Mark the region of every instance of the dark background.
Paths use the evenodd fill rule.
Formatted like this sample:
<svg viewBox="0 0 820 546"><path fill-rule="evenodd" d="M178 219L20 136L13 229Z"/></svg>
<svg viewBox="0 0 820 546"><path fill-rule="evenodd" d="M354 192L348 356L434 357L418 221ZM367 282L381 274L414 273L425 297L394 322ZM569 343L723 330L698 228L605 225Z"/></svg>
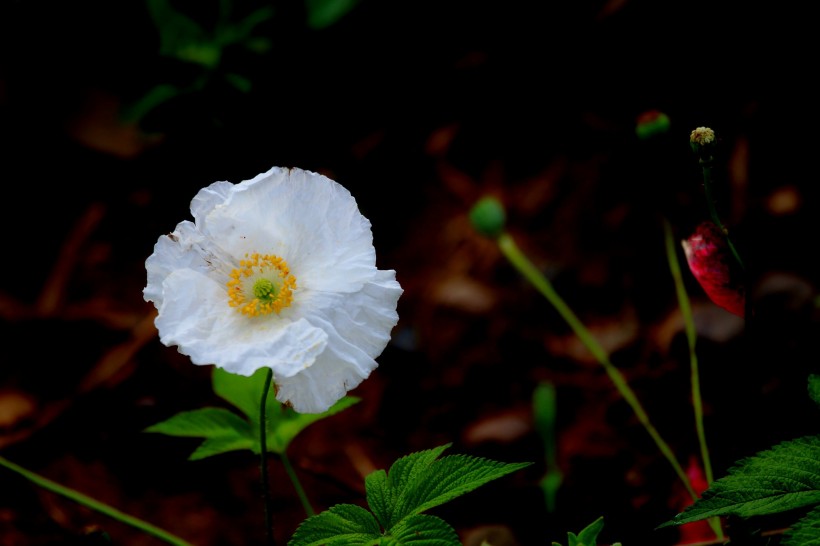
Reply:
<svg viewBox="0 0 820 546"><path fill-rule="evenodd" d="M718 477L735 461L783 440L817 432L817 410L806 395L806 377L818 369L816 110L814 39L807 8L739 2L612 0L608 2L384 2L365 0L328 28L310 28L302 2L233 2L235 20L269 4L275 15L254 30L271 45L265 53L230 46L202 88L162 104L132 124L119 116L159 83L185 84L202 75L201 67L159 55L160 33L143 2L2 2L0 10L0 143L4 246L0 284L0 455L153 523L199 546L260 544L264 538L257 461L250 453L233 453L198 462L185 460L197 442L140 432L177 412L222 403L210 390L210 367L197 367L156 339L151 305L143 301L144 263L158 237L189 216L189 202L198 189L220 179L239 183L278 164L323 172L349 189L372 224L380 269L395 269L405 292L399 303L400 321L375 373L354 392L364 401L297 436L289 452L313 503L320 510L345 501L364 505L363 476L410 452L452 442L451 452L536 464L434 511L461 532L465 544L479 544L482 525L512 534L492 544L546 545L604 515L603 543L671 545L683 540L676 529L653 530L684 507L675 475L595 361L584 352L557 314L468 223L467 211L483 194L497 195L507 206L509 231L608 350L634 387L655 424L685 464L698 451L689 399L688 354L663 246L662 219L668 219L680 240L707 216L699 168L687 144L691 129L706 125L718 133L717 205L747 264L756 317L748 324L710 303L691 275L683 271L696 314L707 433ZM158 540L50 494L0 468L0 545L94 544L94 529L105 529L115 545L159 544ZM532 427L531 396L540 381L557 386L559 463L564 479L555 512L547 512L537 483L545 471L543 443ZM277 536L282 545L305 516L280 464L271 462ZM635 134L637 116L655 108L670 116L669 132L642 141ZM172 5L207 28L217 20L217 2L178 1ZM226 84L224 73L239 73L253 85L246 92Z"/></svg>

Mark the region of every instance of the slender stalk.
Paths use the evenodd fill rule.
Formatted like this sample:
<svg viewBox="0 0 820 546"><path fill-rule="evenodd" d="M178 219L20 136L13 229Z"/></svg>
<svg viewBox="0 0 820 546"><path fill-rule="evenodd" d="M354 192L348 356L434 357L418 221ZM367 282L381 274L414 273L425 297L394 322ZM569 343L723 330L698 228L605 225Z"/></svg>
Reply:
<svg viewBox="0 0 820 546"><path fill-rule="evenodd" d="M690 360L690 376L695 423L706 479L709 486L713 483L713 473L710 456L705 433L699 371L699 364L696 349L696 332L689 298L685 289L672 230L668 222L664 219L665 244L668 262L675 285L677 297L682 316L684 321ZM710 518L710 524L719 539L725 538L718 518Z"/></svg>
<svg viewBox="0 0 820 546"><path fill-rule="evenodd" d="M616 388L632 409L636 416L672 467L693 500L698 498L688 477L669 446L663 439L650 420L642 405L622 374L610 361L608 354L553 288L549 281L520 250L508 233L502 233L496 241L502 252L512 264L553 306L569 325L581 341L604 368Z"/></svg>
<svg viewBox="0 0 820 546"><path fill-rule="evenodd" d="M266 543L272 546L276 545L273 530L271 502L268 473L267 456L267 440L266 436L267 428L267 397L270 390L273 376L273 370L267 369L261 400L260 409L260 474L263 500L264 510L264 517L266 536Z"/></svg>
<svg viewBox="0 0 820 546"><path fill-rule="evenodd" d="M285 452L281 453L281 459L286 471L292 482L299 498L307 515L311 516L315 515L315 512L311 505L307 496L293 467Z"/></svg>
<svg viewBox="0 0 820 546"><path fill-rule="evenodd" d="M175 546L192 546L190 543L164 530L149 523L127 514L68 487L59 484L26 469L0 456L0 465L14 472L42 488L62 496L123 523L131 526Z"/></svg>
<svg viewBox="0 0 820 546"><path fill-rule="evenodd" d="M711 157L699 159L702 170L704 186L704 191L710 215L713 222L723 234L725 238L730 251L742 270L746 269L737 250L728 235L728 231L722 223L718 214L716 207L712 189L713 184L712 180L713 158Z"/></svg>

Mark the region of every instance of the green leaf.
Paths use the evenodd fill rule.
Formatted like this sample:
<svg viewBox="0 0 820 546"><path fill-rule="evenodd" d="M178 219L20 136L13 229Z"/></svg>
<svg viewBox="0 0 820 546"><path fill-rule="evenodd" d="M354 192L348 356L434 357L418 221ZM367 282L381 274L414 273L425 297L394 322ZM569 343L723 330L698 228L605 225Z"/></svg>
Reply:
<svg viewBox="0 0 820 546"><path fill-rule="evenodd" d="M205 32L197 22L175 9L168 0L147 0L147 5L155 26L159 30L160 40L160 54L177 58L181 60L189 60L179 53L189 48L205 43L206 39Z"/></svg>
<svg viewBox="0 0 820 546"><path fill-rule="evenodd" d="M361 0L306 0L305 4L307 11L307 22L309 27L315 29L321 29L332 25L355 7Z"/></svg>
<svg viewBox="0 0 820 546"><path fill-rule="evenodd" d="M120 114L120 119L125 123L138 123L152 111L162 104L167 102L184 93L182 89L170 84L159 84L150 89L149 91L136 100L123 107Z"/></svg>
<svg viewBox="0 0 820 546"><path fill-rule="evenodd" d="M261 397L265 382L267 368L261 368L249 377L231 373L215 366L212 375L212 388L217 395L238 408L253 422L258 423ZM268 396L266 405L270 416L270 410L278 404L273 396Z"/></svg>
<svg viewBox="0 0 820 546"><path fill-rule="evenodd" d="M598 536L602 530L604 525L603 517L599 517L580 532L577 537L578 545L591 546L595 546L597 543Z"/></svg>
<svg viewBox="0 0 820 546"><path fill-rule="evenodd" d="M781 546L820 546L820 507L816 507L801 519L786 532Z"/></svg>
<svg viewBox="0 0 820 546"><path fill-rule="evenodd" d="M808 381L808 388L809 394L812 400L820 406L820 375L810 374Z"/></svg>
<svg viewBox="0 0 820 546"><path fill-rule="evenodd" d="M406 518L390 530L389 536L393 539L389 544L420 546L461 546L460 540L454 529L442 519L434 516L417 514Z"/></svg>
<svg viewBox="0 0 820 546"><path fill-rule="evenodd" d="M372 473L365 478L365 485L368 504L374 512L382 525L387 529L397 522L393 517L393 513L397 505L397 501L405 492L406 488L438 458L451 444L450 443L428 450L412 453L395 461L389 471L389 479L384 470L379 470Z"/></svg>
<svg viewBox="0 0 820 546"><path fill-rule="evenodd" d="M435 449L408 456L394 463L388 474L388 480L391 486L395 488L395 503L389 518L388 530L406 517L417 514L449 501L482 485L532 464L533 463L502 463L487 459L462 455L453 455L438 459L432 459L449 445L445 445ZM394 476L396 470L398 475Z"/></svg>
<svg viewBox="0 0 820 546"><path fill-rule="evenodd" d="M235 450L252 449L259 443L249 423L231 411L220 408L203 408L198 410L182 412L164 421L146 428L145 432L166 434L172 436L205 438L204 442L190 455L189 460L197 460L207 457Z"/></svg>
<svg viewBox="0 0 820 546"><path fill-rule="evenodd" d="M381 531L378 523L371 513L361 507L350 504L340 504L307 519L299 525L287 546L318 546L322 545L333 546L362 546L378 544L381 538Z"/></svg>
<svg viewBox="0 0 820 546"><path fill-rule="evenodd" d="M204 458L229 452L250 449L258 452L258 448L255 449L256 440L248 437L237 434L234 436L226 436L209 438L205 439L195 451L189 456L189 460L200 460Z"/></svg>
<svg viewBox="0 0 820 546"><path fill-rule="evenodd" d="M291 441L310 424L333 415L359 402L361 398L350 396L345 396L323 413L313 414L300 414L289 408L285 408L279 405L277 409L268 412L268 450L278 454L284 453ZM253 421L258 424L258 417ZM274 398L269 395L269 399Z"/></svg>
<svg viewBox="0 0 820 546"><path fill-rule="evenodd" d="M335 414L361 401L358 397L346 396L338 401L325 412L317 414L301 414L283 406L274 398L272 391L266 398L266 423L268 451L278 454L283 454L292 440L309 425L317 421ZM268 370L264 368L258 370L250 377L230 373L215 367L213 371L212 380L213 389L216 394L242 411L246 416L255 435L254 452L259 453L258 433L260 416L260 403Z"/></svg>
<svg viewBox="0 0 820 546"><path fill-rule="evenodd" d="M820 436L810 436L784 442L770 449L738 462L725 477L715 481L700 499L670 521L659 526L678 525L717 516L734 516L745 517L772 514L820 503Z"/></svg>
<svg viewBox="0 0 820 546"><path fill-rule="evenodd" d="M159 433L173 436L188 437L199 437L203 438L225 436L237 433L253 436L249 424L234 413L228 410L220 408L203 408L201 409L182 412L166 420L146 428L145 432Z"/></svg>
<svg viewBox="0 0 820 546"><path fill-rule="evenodd" d="M387 477L387 473L383 470L378 470L371 473L365 477L365 488L368 505L381 525L385 528L389 527L393 507L395 504L396 490L389 485Z"/></svg>

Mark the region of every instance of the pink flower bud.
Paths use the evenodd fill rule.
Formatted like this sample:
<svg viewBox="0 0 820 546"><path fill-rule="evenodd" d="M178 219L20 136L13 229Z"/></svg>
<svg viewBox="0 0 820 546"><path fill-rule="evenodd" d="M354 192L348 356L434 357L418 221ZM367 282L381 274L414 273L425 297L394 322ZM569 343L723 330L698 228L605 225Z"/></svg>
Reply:
<svg viewBox="0 0 820 546"><path fill-rule="evenodd" d="M681 242L683 247L690 270L708 296L715 304L740 317L745 317L745 290L734 267L734 261L724 235L714 223L707 221L700 224L693 235Z"/></svg>

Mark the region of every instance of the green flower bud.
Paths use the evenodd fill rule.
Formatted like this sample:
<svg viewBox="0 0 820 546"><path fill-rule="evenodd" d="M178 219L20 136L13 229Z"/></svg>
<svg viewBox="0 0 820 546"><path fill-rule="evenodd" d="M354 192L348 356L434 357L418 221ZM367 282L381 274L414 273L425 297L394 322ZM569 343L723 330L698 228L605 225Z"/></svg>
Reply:
<svg viewBox="0 0 820 546"><path fill-rule="evenodd" d="M668 132L670 128L670 118L663 112L656 110L650 110L639 115L636 121L636 126L635 131L639 139L644 140L648 139L657 135L663 134Z"/></svg>
<svg viewBox="0 0 820 546"><path fill-rule="evenodd" d="M469 214L470 221L475 229L483 235L492 238L498 237L504 230L506 218L505 210L498 198L487 196L482 198L474 205Z"/></svg>

